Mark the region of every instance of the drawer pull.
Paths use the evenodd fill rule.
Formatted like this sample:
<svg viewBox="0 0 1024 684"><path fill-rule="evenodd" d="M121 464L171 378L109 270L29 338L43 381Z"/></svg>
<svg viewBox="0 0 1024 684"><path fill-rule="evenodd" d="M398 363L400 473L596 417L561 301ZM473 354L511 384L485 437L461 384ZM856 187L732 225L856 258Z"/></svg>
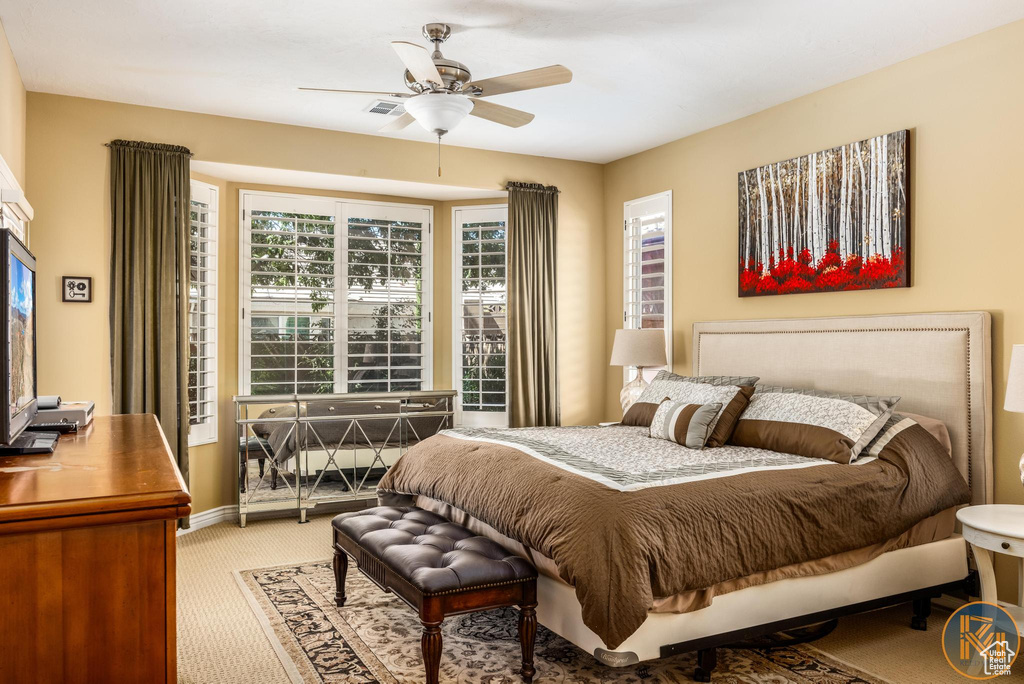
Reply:
<svg viewBox="0 0 1024 684"><path fill-rule="evenodd" d="M1009 543L1004 541L1004 542L1001 543L1001 546L1004 550L1008 550L1010 548L1010 544Z"/></svg>

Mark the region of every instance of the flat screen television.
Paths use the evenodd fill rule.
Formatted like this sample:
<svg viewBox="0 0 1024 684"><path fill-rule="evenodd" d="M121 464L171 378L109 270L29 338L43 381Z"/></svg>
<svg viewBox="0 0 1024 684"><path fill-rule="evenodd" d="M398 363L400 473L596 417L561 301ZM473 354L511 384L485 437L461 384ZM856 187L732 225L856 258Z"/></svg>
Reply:
<svg viewBox="0 0 1024 684"><path fill-rule="evenodd" d="M36 259L10 230L3 228L0 232L0 280L3 284L0 311L6 333L2 359L3 387L8 399L8 409L0 414L0 446L15 446L15 441L32 421L37 413L36 378Z"/></svg>

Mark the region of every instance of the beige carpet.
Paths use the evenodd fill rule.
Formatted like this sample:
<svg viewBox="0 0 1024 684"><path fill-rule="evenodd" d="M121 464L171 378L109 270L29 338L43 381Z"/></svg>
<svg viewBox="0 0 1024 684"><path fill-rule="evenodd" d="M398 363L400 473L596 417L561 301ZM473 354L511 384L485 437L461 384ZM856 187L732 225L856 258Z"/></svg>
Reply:
<svg viewBox="0 0 1024 684"><path fill-rule="evenodd" d="M250 522L246 529L225 523L182 535L178 541L178 682L190 684L288 684L289 680L282 665L234 577L234 572L248 569L323 560L331 556L330 516L322 516L300 526L295 519ZM950 668L942 655L939 634L948 614L936 608L927 633L908 629L910 610L908 605L842 620L836 631L814 645L836 659L894 683L957 683L965 681ZM727 672L721 672L714 681L728 682Z"/></svg>

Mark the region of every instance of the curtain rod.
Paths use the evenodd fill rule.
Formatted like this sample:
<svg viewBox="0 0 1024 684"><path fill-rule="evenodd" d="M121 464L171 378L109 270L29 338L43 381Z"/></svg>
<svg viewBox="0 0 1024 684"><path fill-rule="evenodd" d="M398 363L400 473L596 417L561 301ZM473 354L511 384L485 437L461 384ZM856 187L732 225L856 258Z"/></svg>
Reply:
<svg viewBox="0 0 1024 684"><path fill-rule="evenodd" d="M550 194L560 194L560 190L555 186L544 186L544 184L509 181L505 187L506 191L513 191L532 192Z"/></svg>
<svg viewBox="0 0 1024 684"><path fill-rule="evenodd" d="M103 145L111 149L116 148L135 149L170 154L182 154L192 158L193 155L187 147L162 143L157 143L141 141L133 141L117 139Z"/></svg>

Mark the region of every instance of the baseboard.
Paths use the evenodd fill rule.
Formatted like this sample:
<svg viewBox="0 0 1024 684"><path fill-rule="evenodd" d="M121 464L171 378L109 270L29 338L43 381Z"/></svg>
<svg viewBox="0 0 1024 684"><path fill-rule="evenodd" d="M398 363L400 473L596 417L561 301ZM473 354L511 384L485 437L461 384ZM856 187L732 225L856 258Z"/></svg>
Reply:
<svg viewBox="0 0 1024 684"><path fill-rule="evenodd" d="M234 522L238 520L237 506L233 505L226 505L190 515L189 520L190 527L187 529L179 529L177 533L179 536L183 534L210 526L222 522Z"/></svg>

